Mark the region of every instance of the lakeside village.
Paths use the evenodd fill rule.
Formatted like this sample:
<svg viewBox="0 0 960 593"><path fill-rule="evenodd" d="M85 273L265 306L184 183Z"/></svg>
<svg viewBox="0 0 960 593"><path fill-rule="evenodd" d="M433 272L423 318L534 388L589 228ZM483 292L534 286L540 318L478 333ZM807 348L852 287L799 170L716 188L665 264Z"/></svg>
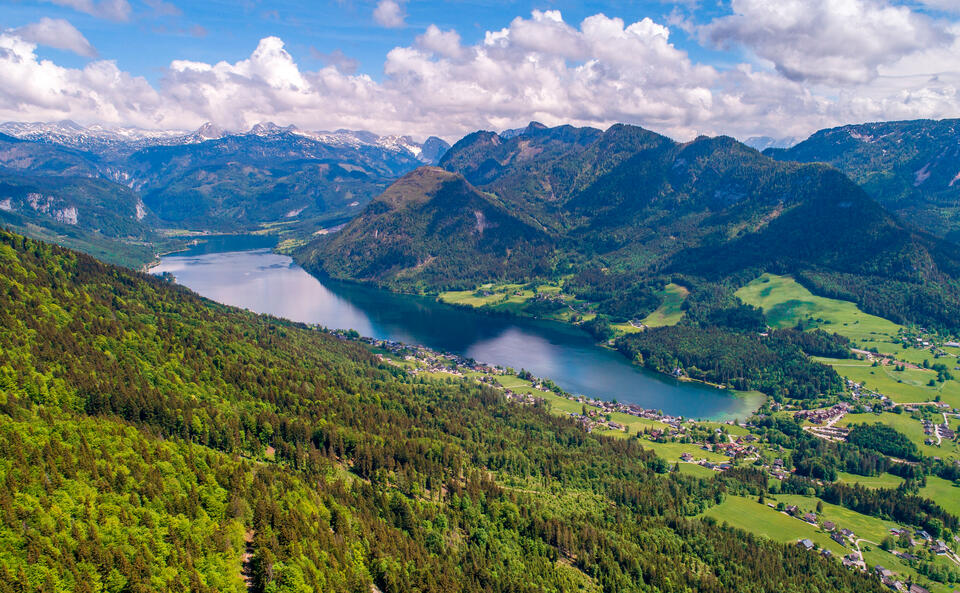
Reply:
<svg viewBox="0 0 960 593"><path fill-rule="evenodd" d="M746 434L734 435L716 426L717 422L703 423L635 405L599 400L567 393L548 380L538 378L525 371L486 364L458 355L393 341L362 337L355 332L336 330L331 333L345 339L359 341L372 347L380 359L395 364L403 364L411 374L446 374L452 377L472 377L479 382L501 390L507 399L529 405L542 404L548 401L547 393L581 404L581 412L567 411L586 431L602 430L629 431L628 426L610 419L611 414L618 413L660 423L662 427L644 429L643 435L653 442L664 442L668 439L687 442L706 452L729 457L730 461L722 462L698 459L690 452L681 453L679 462L698 465L708 470L723 472L733 467L736 462L754 462L772 477L781 480L787 478L791 470L787 469L783 459L775 458L770 464L764 459L758 437L748 432L752 424L728 421L723 424L745 428ZM857 536L855 532L810 512L804 512L795 505L773 504L768 501L767 506L795 519L822 529L832 540L851 551L841 559L844 566L857 570L872 571L889 589L911 593L928 593L926 588L897 579L898 575L882 566L868 567L860 549L860 542L875 544ZM845 401L826 408L797 410L792 415L812 434L820 438L837 441L845 439L849 429L834 425L847 414L864 408L888 411L899 405L880 393L865 389L862 385L848 381L852 402ZM890 536L909 539L911 545L927 549L932 554L946 557L960 567L960 556L943 541L935 539L925 531L891 528ZM931 436L927 444L957 438L946 422L947 415L960 416L960 411L940 402L903 405L903 411L914 412L922 405L934 405L944 418L943 425L924 420L925 433ZM797 540L797 545L830 557L833 553L807 538ZM521 380L513 389L502 383L506 376ZM792 406L772 403L772 410L788 412ZM911 554L892 550L903 561L911 561ZM711 426L713 430L704 430L701 424ZM521 385L530 391L519 391Z"/></svg>

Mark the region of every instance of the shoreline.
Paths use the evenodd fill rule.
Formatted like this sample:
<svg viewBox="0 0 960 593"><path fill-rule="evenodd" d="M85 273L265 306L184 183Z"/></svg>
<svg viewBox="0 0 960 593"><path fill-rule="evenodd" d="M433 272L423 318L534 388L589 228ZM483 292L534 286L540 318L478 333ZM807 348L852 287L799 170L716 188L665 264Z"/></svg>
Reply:
<svg viewBox="0 0 960 593"><path fill-rule="evenodd" d="M735 399L743 399L743 394L762 393L751 391L739 391L727 386L713 383L684 375L678 376L653 369L637 364L610 345L609 341L598 341L578 323L556 318L534 316L507 310L490 309L486 306L479 307L467 304L450 302L439 297L443 293L425 292L418 293L396 290L382 283L362 280L336 278L321 270L316 272L304 266L294 257L290 256L296 264L309 274L321 281L326 280L383 291L393 294L429 299L444 306L477 313L487 316L529 320L559 324L582 332L594 340L594 345L616 353L631 365L660 379L666 379L682 383L694 384L731 394ZM749 412L754 412L762 406L761 402ZM765 402L771 396L762 394ZM614 339L625 334L617 334Z"/></svg>

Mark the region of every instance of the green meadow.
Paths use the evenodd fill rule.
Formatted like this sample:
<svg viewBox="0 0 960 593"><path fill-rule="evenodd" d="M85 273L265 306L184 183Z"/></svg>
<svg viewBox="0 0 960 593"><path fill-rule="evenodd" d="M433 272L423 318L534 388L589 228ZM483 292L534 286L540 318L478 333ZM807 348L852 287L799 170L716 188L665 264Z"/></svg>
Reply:
<svg viewBox="0 0 960 593"><path fill-rule="evenodd" d="M789 276L764 274L738 290L735 294L744 302L762 308L770 326L777 328L793 327L802 322L808 327L815 325L828 331L835 332L857 341L870 340L897 335L902 327L891 321L865 313L852 302L816 296Z"/></svg>
<svg viewBox="0 0 960 593"><path fill-rule="evenodd" d="M725 522L734 527L781 542L795 542L801 539L808 538L822 548L830 549L834 554L841 555L850 552L829 538L829 536L817 527L760 503L756 499L737 496L727 496L724 502L707 510L703 515L715 518L718 522Z"/></svg>
<svg viewBox="0 0 960 593"><path fill-rule="evenodd" d="M659 294L663 299L662 303L658 308L643 319L642 323L650 327L658 327L672 325L676 325L681 319L685 313L682 307L684 301L689 293L688 289L674 283L669 283Z"/></svg>
<svg viewBox="0 0 960 593"><path fill-rule="evenodd" d="M903 478L887 473L876 476L861 476L844 472L838 472L838 481L850 484L859 484L868 488L884 488L891 489L896 488L905 481Z"/></svg>
<svg viewBox="0 0 960 593"><path fill-rule="evenodd" d="M880 414L869 413L861 414L848 414L838 422L836 426L848 426L863 423L873 424L879 422L892 427L902 433L917 445L919 452L925 456L937 456L943 458L960 458L960 447L957 442L944 441L939 447L935 445L926 445L925 440L930 437L924 434L923 427L920 421L915 419L908 413L897 414L888 412Z"/></svg>
<svg viewBox="0 0 960 593"><path fill-rule="evenodd" d="M852 530L858 538L862 538L879 543L889 533L889 529L897 526L896 522L886 521L850 510L844 507L821 501L818 498L798 495L781 495L769 497L777 502L782 502L786 505L795 505L799 507L802 513L815 512L818 501L822 502L823 510L819 515L819 519L832 521L836 524L838 529L847 528Z"/></svg>
<svg viewBox="0 0 960 593"><path fill-rule="evenodd" d="M960 516L960 486L941 478L934 476L928 476L926 479L926 486L920 489L921 494L937 502L945 510L956 516Z"/></svg>
<svg viewBox="0 0 960 593"><path fill-rule="evenodd" d="M842 376L862 384L869 389L881 393L897 403L910 403L933 402L938 398L954 407L960 406L960 384L955 380L949 380L942 383L929 384L931 379L936 380L938 375L935 371L924 369L906 369L898 372L893 365L873 365L872 361L865 360L817 358L815 360L831 366Z"/></svg>

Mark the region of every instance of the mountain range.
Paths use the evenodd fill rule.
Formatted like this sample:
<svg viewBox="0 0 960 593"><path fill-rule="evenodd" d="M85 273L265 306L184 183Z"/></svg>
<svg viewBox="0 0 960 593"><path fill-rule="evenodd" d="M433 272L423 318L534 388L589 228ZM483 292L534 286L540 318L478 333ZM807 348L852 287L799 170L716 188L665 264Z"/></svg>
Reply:
<svg viewBox="0 0 960 593"><path fill-rule="evenodd" d="M616 125L605 131L565 126L550 128L533 122L524 131L503 136L490 132L475 132L455 144L440 161L441 170L414 171L388 191L389 199L375 201L338 234L320 237L299 252L298 259L310 270L340 278L374 282L404 290L437 291L475 286L486 282L555 279L572 274L584 293L602 293L602 285L617 284L620 292L640 289L653 277L687 276L687 284L721 284L730 278L767 271L794 273L818 291L842 294L870 310L900 320L954 326L950 312L959 310L960 248L899 221L839 170L826 165L780 162L728 137L700 138L683 144L636 126ZM506 232L488 231L494 225Z"/></svg>
<svg viewBox="0 0 960 593"><path fill-rule="evenodd" d="M960 119L881 122L850 125L818 131L805 141L785 149L769 148L764 153L779 160L828 163L842 171L857 183L872 197L909 224L954 241L960 241Z"/></svg>
<svg viewBox="0 0 960 593"><path fill-rule="evenodd" d="M153 258L149 244L157 239L156 230L169 228L225 232L246 232L274 224L295 234L307 236L319 227L347 219L395 179L423 163L434 163L449 146L434 136L420 144L405 136L382 136L358 131L306 132L269 123L257 124L246 133L229 133L209 123L192 133L82 127L72 122L23 124L9 122L0 126L0 220L22 231L63 242L122 263L142 263Z"/></svg>

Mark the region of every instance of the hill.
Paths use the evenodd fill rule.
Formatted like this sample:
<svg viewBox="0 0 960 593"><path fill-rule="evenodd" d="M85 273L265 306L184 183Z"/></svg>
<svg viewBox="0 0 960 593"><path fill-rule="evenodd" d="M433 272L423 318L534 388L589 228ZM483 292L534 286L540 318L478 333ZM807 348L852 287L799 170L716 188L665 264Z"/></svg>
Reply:
<svg viewBox="0 0 960 593"><path fill-rule="evenodd" d="M301 255L308 268L334 277L377 282L417 289L439 286L449 287L470 286L484 279L508 280L548 273L553 242L544 231L515 217L504 205L491 196L481 193L460 175L436 167L422 167L408 174L392 185L341 231L323 237Z"/></svg>
<svg viewBox="0 0 960 593"><path fill-rule="evenodd" d="M416 591L660 591L678 588L703 591L881 591L878 582L794 545L780 544L693 517L722 499L737 483L658 473L666 465L632 441L595 436L539 407L508 402L493 388L461 380L441 382L414 376L377 358L362 345L296 324L217 305L161 280L100 263L87 256L0 230L0 481L0 591L35 590L108 591Z"/></svg>
<svg viewBox="0 0 960 593"><path fill-rule="evenodd" d="M475 269L461 277L481 283L504 279L523 280L568 278L565 286L577 296L599 304L599 311L624 319L641 319L658 307L662 287L676 277L694 291L686 306L706 300L706 308L724 308L735 301L732 290L764 271L794 274L817 292L856 301L872 314L957 330L956 313L960 308L960 248L902 224L841 173L825 165L778 162L728 137L702 138L682 144L636 126L616 125L605 131L533 124L504 137L482 131L463 138L442 158L441 167L459 174L502 206L513 222L507 243L516 243L518 231L553 250L526 267L525 274L477 274ZM378 200L339 236L322 237L301 252L300 259L310 269L319 270L318 261L331 261L337 253L351 253L352 267L339 269L336 276L407 286L393 277L359 273L371 259L365 255L372 221L396 234L409 233L404 242L418 246L426 240L419 227L409 225L406 209L384 208ZM430 266L457 268L465 262L486 260L478 244L452 239L450 251L429 251ZM461 211L441 208L431 212L430 228L443 228ZM423 290L439 290L451 287L446 278L421 276ZM502 232L494 227L485 241L494 240Z"/></svg>
<svg viewBox="0 0 960 593"><path fill-rule="evenodd" d="M860 185L870 196L913 226L954 241L960 240L960 210L957 206L960 197L960 120L922 120L867 123L820 130L804 141L790 148L765 150L765 154L777 159L804 162L823 162L835 166Z"/></svg>

